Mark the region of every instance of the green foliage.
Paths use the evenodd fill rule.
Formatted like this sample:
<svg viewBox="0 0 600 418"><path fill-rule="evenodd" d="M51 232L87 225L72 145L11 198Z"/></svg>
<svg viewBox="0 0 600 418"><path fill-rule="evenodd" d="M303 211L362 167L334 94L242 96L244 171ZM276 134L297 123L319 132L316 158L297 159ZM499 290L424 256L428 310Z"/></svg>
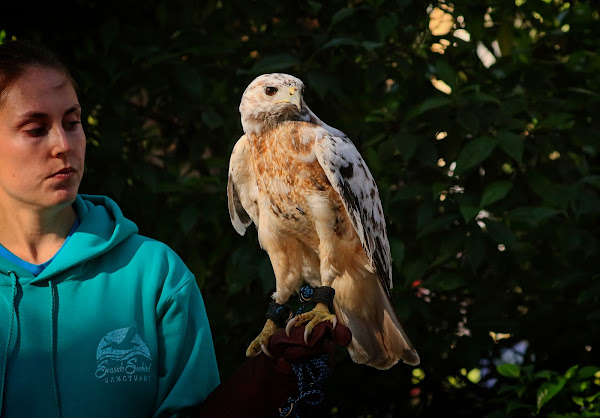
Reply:
<svg viewBox="0 0 600 418"><path fill-rule="evenodd" d="M307 86L306 101L321 119L347 133L364 156L380 188L392 248L395 306L423 361L418 370L400 364L385 373L352 363L341 349L328 394L330 416L518 416L522 413L564 416L573 413L598 413L596 378L589 375L600 341L600 209L600 117L600 8L595 1L519 0L514 2L474 1L441 2L394 0L299 2L219 0L93 2L74 0L67 11L49 3L18 15L5 8L0 16L0 38L37 39L59 52L73 69L86 119L88 142L87 169L81 192L106 194L115 198L144 234L165 241L177 251L195 273L207 305L222 374L226 376L244 360L245 347L260 330L274 279L267 255L259 248L254 228L241 238L232 228L227 211L226 190L228 157L242 131L237 108L246 85L261 72L284 71L302 78ZM517 365L505 365L473 377L521 340L529 346ZM436 7L453 17L447 31L428 15Z"/></svg>
<svg viewBox="0 0 600 418"><path fill-rule="evenodd" d="M494 416L500 416L499 412L504 412L508 415L520 414L520 416L542 414L542 408L545 415L552 417L595 417L600 416L600 368L595 366L581 367L577 365L570 367L564 374L553 370L543 370L535 372L533 364L522 367L512 364L502 364L497 367L498 373L506 378L499 391L502 396L498 398L498 403L503 405L503 409L496 410Z"/></svg>

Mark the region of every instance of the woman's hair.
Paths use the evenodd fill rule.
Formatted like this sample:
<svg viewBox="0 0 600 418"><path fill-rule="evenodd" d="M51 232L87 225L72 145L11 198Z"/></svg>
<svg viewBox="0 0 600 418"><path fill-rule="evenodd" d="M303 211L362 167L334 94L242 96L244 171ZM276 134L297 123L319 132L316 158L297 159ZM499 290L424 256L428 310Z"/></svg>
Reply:
<svg viewBox="0 0 600 418"><path fill-rule="evenodd" d="M0 106L1 106L7 91L29 68L45 68L54 69L64 74L74 87L77 87L67 68L55 53L42 46L34 44L28 42L13 40L0 45Z"/></svg>

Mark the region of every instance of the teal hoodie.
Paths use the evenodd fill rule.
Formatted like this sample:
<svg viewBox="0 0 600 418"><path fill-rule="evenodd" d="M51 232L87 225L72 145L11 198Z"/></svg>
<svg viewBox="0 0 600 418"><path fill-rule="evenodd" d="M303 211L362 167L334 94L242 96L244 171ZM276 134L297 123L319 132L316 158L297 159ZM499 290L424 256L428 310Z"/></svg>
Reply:
<svg viewBox="0 0 600 418"><path fill-rule="evenodd" d="M80 219L80 225L47 267L37 277L0 256L0 417L142 417L179 415L173 412L201 403L219 383L214 348L203 301L193 275L176 254L163 243L139 235L135 224L124 217L117 205L107 197L79 195L73 205Z"/></svg>

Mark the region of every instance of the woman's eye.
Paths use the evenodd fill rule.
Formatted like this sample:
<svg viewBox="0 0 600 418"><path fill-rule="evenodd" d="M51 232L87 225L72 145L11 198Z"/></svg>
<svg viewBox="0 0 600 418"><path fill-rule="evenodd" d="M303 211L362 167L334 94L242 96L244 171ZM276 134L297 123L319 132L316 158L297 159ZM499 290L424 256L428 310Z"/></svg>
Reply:
<svg viewBox="0 0 600 418"><path fill-rule="evenodd" d="M44 136L47 132L46 128L44 127L36 127L38 128L29 129L25 132L27 133L32 137L39 137Z"/></svg>
<svg viewBox="0 0 600 418"><path fill-rule="evenodd" d="M66 129L70 130L74 130L77 129L78 125L82 124L81 123L80 121L71 121L66 123Z"/></svg>
<svg viewBox="0 0 600 418"><path fill-rule="evenodd" d="M268 96L272 96L276 94L278 90L276 87L269 86L265 88L265 92Z"/></svg>

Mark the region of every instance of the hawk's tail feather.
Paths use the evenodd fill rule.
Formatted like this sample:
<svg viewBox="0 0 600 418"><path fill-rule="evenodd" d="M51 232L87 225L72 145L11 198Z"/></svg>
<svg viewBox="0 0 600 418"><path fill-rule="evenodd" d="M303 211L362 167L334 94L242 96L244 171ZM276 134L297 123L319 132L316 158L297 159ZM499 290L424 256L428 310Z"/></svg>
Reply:
<svg viewBox="0 0 600 418"><path fill-rule="evenodd" d="M419 357L402 326L387 295L378 280L368 280L361 278L361 287L369 283L369 288L362 293L364 305L362 309L353 309L344 293L347 287L338 282L339 278L334 283L336 291L334 302L337 319L351 330L353 337L348 350L353 361L360 364L365 364L378 369L389 369L400 360L410 365L418 365L420 361ZM344 281L353 281L347 275Z"/></svg>

